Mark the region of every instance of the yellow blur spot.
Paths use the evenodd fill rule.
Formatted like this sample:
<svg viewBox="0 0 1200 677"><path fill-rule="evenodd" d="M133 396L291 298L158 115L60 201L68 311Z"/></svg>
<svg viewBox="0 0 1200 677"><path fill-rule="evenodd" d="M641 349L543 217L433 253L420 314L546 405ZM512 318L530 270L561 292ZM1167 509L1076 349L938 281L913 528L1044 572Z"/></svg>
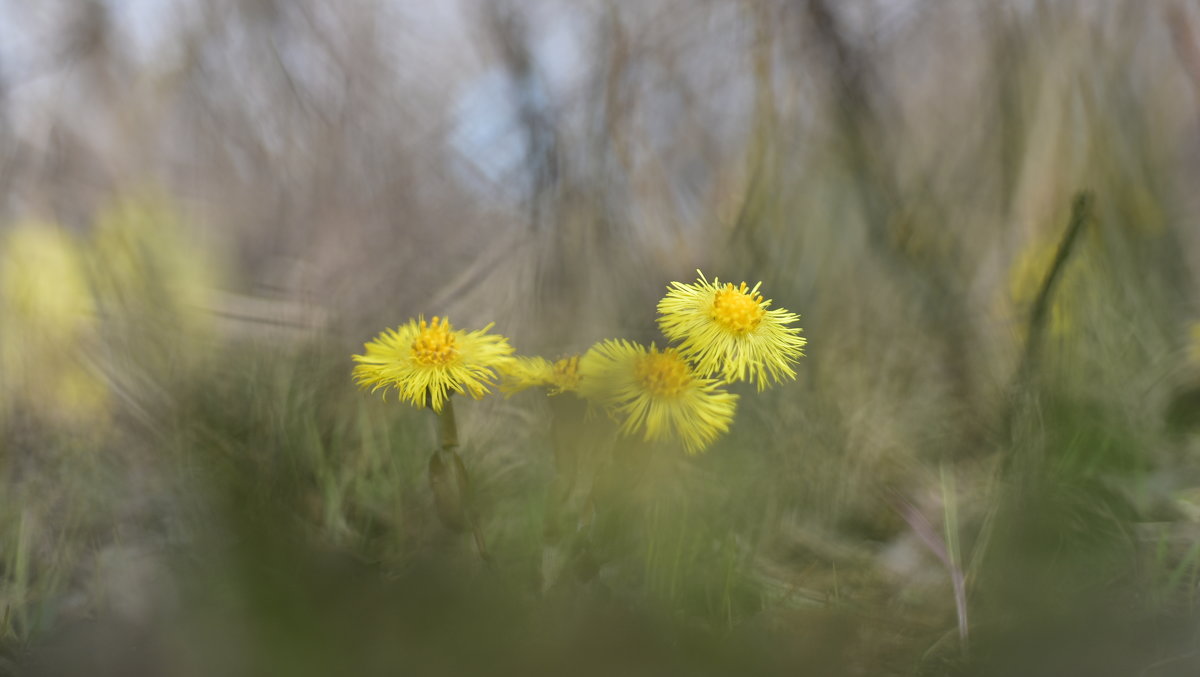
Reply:
<svg viewBox="0 0 1200 677"><path fill-rule="evenodd" d="M0 404L5 411L18 408L27 410L42 420L93 425L107 420L109 395L105 385L88 366L87 349L95 341L96 309L77 243L71 236L53 224L31 221L16 225L0 238Z"/></svg>

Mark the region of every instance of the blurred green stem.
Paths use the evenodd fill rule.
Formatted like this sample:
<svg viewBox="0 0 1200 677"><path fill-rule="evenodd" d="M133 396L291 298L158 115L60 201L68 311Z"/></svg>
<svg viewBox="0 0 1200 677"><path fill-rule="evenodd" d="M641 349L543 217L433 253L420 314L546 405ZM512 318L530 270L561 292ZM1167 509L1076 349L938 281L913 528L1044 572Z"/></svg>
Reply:
<svg viewBox="0 0 1200 677"><path fill-rule="evenodd" d="M439 422L439 440L440 448L443 453L455 453L458 446L457 428L453 405L452 397L448 397L441 412L438 414Z"/></svg>
<svg viewBox="0 0 1200 677"><path fill-rule="evenodd" d="M576 438L583 415L582 402L572 396L559 396L551 399L551 440L553 445L555 473L552 481L544 533L546 544L557 545L567 528L566 522L568 505L575 489L578 466L579 443Z"/></svg>
<svg viewBox="0 0 1200 677"><path fill-rule="evenodd" d="M551 420L551 439L554 456L554 476L551 482L543 529L542 568L542 591L546 592L560 581L562 574L569 565L578 573L579 563L587 560L586 528L590 519L586 506L575 505L581 501L588 502L580 494L584 488L579 486L581 445L580 434L586 411L585 402L573 395L565 394L550 398Z"/></svg>
<svg viewBox="0 0 1200 677"><path fill-rule="evenodd" d="M1053 261L1047 271L1031 310L1024 348L1010 384L1008 401L1001 412L999 429L1012 440L1017 419L1019 402L1022 395L1028 392L1040 361L1043 336L1049 313L1053 306L1053 296L1064 273L1066 263L1074 249L1079 236L1091 215L1093 196L1089 191L1080 191L1075 196L1072 207L1071 216ZM1011 455L1006 459L1005 466L1014 459Z"/></svg>
<svg viewBox="0 0 1200 677"><path fill-rule="evenodd" d="M429 459L429 480L439 518L447 528L459 532L469 529L472 533L478 553L483 561L490 564L490 557L482 531L472 512L469 480L465 465L457 452L458 436L452 398L447 398L442 410L436 413L439 421L439 447Z"/></svg>

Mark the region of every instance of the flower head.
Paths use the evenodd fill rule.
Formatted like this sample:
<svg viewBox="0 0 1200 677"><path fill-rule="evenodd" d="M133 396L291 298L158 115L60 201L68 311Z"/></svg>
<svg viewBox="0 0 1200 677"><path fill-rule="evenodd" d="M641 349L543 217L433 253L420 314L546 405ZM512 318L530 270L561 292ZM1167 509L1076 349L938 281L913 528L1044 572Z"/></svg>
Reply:
<svg viewBox="0 0 1200 677"><path fill-rule="evenodd" d="M527 357L521 356L513 358L500 372L500 390L509 395L523 391L530 388L544 386L549 383L553 369L552 364L547 360L541 357Z"/></svg>
<svg viewBox="0 0 1200 677"><path fill-rule="evenodd" d="M206 312L217 305L216 289L221 286L217 260L203 242L192 237L201 231L190 227L183 214L167 195L151 188L128 193L117 198L97 215L90 250L92 279L100 306L106 316L133 320L146 315L163 318L180 329L177 335L206 334L214 328L212 313ZM182 350L178 354L189 357L196 351Z"/></svg>
<svg viewBox="0 0 1200 677"><path fill-rule="evenodd" d="M572 355L560 359L552 363L541 357L517 357L501 370L502 381L499 388L506 393L511 394L535 387L546 387L549 395L578 391L580 382L579 367L580 356Z"/></svg>
<svg viewBox="0 0 1200 677"><path fill-rule="evenodd" d="M565 392L578 391L580 387L582 378L579 367L581 358L578 354L561 358L553 363L549 382L550 394L558 394Z"/></svg>
<svg viewBox="0 0 1200 677"><path fill-rule="evenodd" d="M697 375L690 364L678 351L670 348L660 351L652 344L650 348L623 340L608 340L595 345L578 361L582 395L606 405L622 422L622 431L630 435L640 430L647 441L671 437L680 439L689 453L702 452L719 434L728 431L736 409L737 396L721 389L718 381Z"/></svg>
<svg viewBox="0 0 1200 677"><path fill-rule="evenodd" d="M430 323L419 317L393 330L386 330L365 346L365 354L352 356L358 364L354 370L354 376L360 387L395 388L402 399L418 407L428 405L440 412L451 391L469 395L477 399L488 393L497 371L511 364L513 350L504 337L487 333L492 325L476 331L454 330L447 319L435 316Z"/></svg>
<svg viewBox="0 0 1200 677"><path fill-rule="evenodd" d="M683 356L696 362L698 373L703 376L717 376L726 381L748 380L756 382L760 391L771 381L778 382L784 377L795 378L793 364L802 354L806 339L800 335L801 328L787 326L799 320L799 316L784 309L768 309L772 300L763 300L757 285L749 289L745 282L736 287L729 283L721 285L717 277L710 283L702 274L695 284L673 282L658 306L660 328L671 341L679 343L678 349Z"/></svg>
<svg viewBox="0 0 1200 677"><path fill-rule="evenodd" d="M19 223L0 235L0 410L12 399L57 422L81 425L92 431L102 429L108 416L108 390L105 382L90 365L90 347L96 339L97 313L82 254L77 241L52 223L33 221ZM0 428L5 424L0 413Z"/></svg>
<svg viewBox="0 0 1200 677"><path fill-rule="evenodd" d="M23 327L36 336L31 336L32 340L43 341L48 339L71 341L94 323L95 311L93 297L89 288L83 259L75 241L53 224L28 222L13 227L0 240L0 302L6 331L12 326Z"/></svg>

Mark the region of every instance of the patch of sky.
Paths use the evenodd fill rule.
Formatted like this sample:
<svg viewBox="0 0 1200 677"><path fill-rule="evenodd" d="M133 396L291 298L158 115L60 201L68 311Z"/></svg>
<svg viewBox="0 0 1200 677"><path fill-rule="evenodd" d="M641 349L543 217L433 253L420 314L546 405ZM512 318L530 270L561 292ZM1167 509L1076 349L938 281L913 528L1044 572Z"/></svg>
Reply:
<svg viewBox="0 0 1200 677"><path fill-rule="evenodd" d="M519 204L531 198L543 173L547 171L553 149L551 123L560 123L559 116L569 110L567 103L586 75L587 11L562 6L553 12L539 11L529 16L531 29L528 33L531 65L528 73L516 74L502 66L490 67L464 84L456 95L451 113L452 125L448 140L451 167L455 176L470 189L486 199Z"/></svg>

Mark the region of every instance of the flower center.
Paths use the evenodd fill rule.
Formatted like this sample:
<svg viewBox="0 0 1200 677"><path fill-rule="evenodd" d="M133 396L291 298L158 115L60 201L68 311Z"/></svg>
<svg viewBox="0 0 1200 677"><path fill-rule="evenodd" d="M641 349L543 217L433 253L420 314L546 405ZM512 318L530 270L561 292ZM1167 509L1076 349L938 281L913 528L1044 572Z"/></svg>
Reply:
<svg viewBox="0 0 1200 677"><path fill-rule="evenodd" d="M412 359L419 364L427 366L445 366L454 360L458 354L455 338L449 321L435 316L430 324L421 319L419 333L413 342L411 348Z"/></svg>
<svg viewBox="0 0 1200 677"><path fill-rule="evenodd" d="M580 380L579 369L579 362L580 358L578 355L560 359L553 364L553 372L552 381L555 386L563 390L574 390L578 388Z"/></svg>
<svg viewBox="0 0 1200 677"><path fill-rule="evenodd" d="M691 370L687 362L673 349L668 349L660 353L652 347L650 352L642 357L635 365L635 378L651 395L659 397L676 397L692 382Z"/></svg>
<svg viewBox="0 0 1200 677"><path fill-rule="evenodd" d="M762 299L761 295L747 288L744 281L738 288L729 283L717 291L710 312L712 319L724 328L734 333L741 334L749 333L758 327L766 312L761 303Z"/></svg>

